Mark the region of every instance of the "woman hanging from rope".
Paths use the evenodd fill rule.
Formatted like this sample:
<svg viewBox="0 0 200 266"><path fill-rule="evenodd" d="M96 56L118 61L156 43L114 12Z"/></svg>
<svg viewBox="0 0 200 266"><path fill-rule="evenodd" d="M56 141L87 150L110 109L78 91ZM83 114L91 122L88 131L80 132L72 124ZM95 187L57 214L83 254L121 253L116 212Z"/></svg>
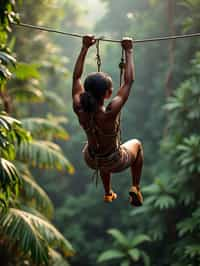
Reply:
<svg viewBox="0 0 200 266"><path fill-rule="evenodd" d="M143 152L141 143L135 139L130 140L121 145L120 140L120 129L119 120L120 112L127 100L131 89L132 84L135 78L132 50L133 50L133 40L129 38L124 38L121 43L122 47L125 52L125 61L123 82L116 95L105 108L104 101L110 98L113 90L111 77L107 74L102 72L98 72L90 73L86 78L82 86L81 79L83 71L85 59L89 48L96 43L94 36L87 35L83 37L82 47L76 62L73 75L73 86L72 90L73 106L74 111L77 115L81 126L85 132L88 140L83 150L84 158L88 166L92 169L99 171L105 191L104 202L111 202L117 198L117 194L112 191L111 184L111 173L120 172L129 167L131 168L132 180L132 185L129 192L130 198L130 203L134 206L141 206L143 202L143 198L139 186L143 162Z"/></svg>

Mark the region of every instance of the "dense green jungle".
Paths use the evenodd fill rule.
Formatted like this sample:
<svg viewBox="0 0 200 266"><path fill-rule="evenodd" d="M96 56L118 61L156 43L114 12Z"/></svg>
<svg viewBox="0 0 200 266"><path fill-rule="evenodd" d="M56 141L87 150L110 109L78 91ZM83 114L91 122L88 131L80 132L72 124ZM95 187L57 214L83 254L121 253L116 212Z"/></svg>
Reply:
<svg viewBox="0 0 200 266"><path fill-rule="evenodd" d="M136 137L142 142L144 149L144 164L141 182L141 189L144 196L144 205L135 209L129 204L128 193L131 182L131 175L129 169L112 176L113 189L118 193L118 199L110 204L104 203L103 198L104 192L100 179L97 187L91 178L93 171L88 168L83 160L82 151L86 138L73 111L71 95L73 67L81 47L82 39L20 26L15 24L23 23L83 34L90 33L96 36L120 40L125 36L131 37L135 40L149 38L196 33L200 32L200 0L87 0L82 1L64 0L0 0L0 207L0 266L94 266L98 265L115 266L200 266L200 89L200 37L173 39L162 41L135 43L133 49L136 77L128 101L122 111L122 142ZM119 64L121 57L121 44L100 41L100 53L103 71L110 74L113 80L115 94L119 86L120 78ZM84 76L91 72L97 71L96 50L94 45L87 54Z"/></svg>

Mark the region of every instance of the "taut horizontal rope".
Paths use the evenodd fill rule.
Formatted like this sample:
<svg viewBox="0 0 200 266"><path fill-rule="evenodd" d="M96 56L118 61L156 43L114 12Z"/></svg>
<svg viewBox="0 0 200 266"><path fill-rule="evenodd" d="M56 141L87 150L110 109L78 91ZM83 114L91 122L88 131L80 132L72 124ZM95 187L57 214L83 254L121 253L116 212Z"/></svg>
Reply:
<svg viewBox="0 0 200 266"><path fill-rule="evenodd" d="M37 30L55 33L70 36L68 37L73 37L82 38L85 34L84 35L82 34L66 32L55 29L49 28L50 27L37 26L29 24L23 23L12 23L13 25L20 26L25 28L29 28ZM191 34L177 35L161 37L149 38L139 40L139 39L134 40L134 43L142 43L159 41L163 41L175 39L179 39L196 37L200 37L200 33L193 33ZM98 37L100 38L96 38L96 39L107 42L120 43L121 41L122 40L109 39L102 37Z"/></svg>

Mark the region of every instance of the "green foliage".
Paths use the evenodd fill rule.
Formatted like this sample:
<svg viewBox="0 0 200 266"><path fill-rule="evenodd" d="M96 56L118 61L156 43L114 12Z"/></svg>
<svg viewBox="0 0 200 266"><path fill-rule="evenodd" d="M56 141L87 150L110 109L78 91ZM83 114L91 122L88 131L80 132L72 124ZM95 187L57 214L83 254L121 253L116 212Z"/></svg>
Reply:
<svg viewBox="0 0 200 266"><path fill-rule="evenodd" d="M1 111L0 116L0 214L0 233L1 237L0 250L0 259L3 264L5 260L7 265L21 266L28 265L45 265L64 266L69 265L64 258L75 254L70 244L46 218L52 218L53 212L53 208L52 203L44 190L37 184L35 179L32 178L27 165L22 165L19 161L18 151L20 146L28 147L30 158L37 162L37 165L44 167L68 169L69 173L73 171L73 167L64 156L59 146L51 142L35 141L28 143L31 139L30 134L22 125L20 121L9 116ZM11 42L8 37L8 32L11 32L10 23L18 21L18 15L15 11L15 1L5 0L0 6L0 90L1 104L9 114L12 110L16 117L24 112L24 107L18 103L25 102L31 103L43 102L47 99L40 87L39 79L41 79L40 70L41 63L24 63L31 61L26 57L22 57L21 63L18 63L8 47L16 50L16 44L19 39L23 43L25 39L21 38L16 38L11 35ZM25 121L25 124L32 125L33 137L48 138L56 137L66 139L68 135L64 128L59 125L59 122L49 122L43 119L30 122ZM16 58L20 58L20 54L18 50ZM20 46L20 52L24 49ZM33 3L33 6L39 7ZM32 54L33 50L28 54ZM2 251L6 248L6 252ZM46 152L45 145L47 146Z"/></svg>
<svg viewBox="0 0 200 266"><path fill-rule="evenodd" d="M51 91L44 91L44 97L45 99L48 103L49 104L52 106L56 107L62 110L64 107L65 109L65 103L64 103L62 98L58 96L55 92Z"/></svg>
<svg viewBox="0 0 200 266"><path fill-rule="evenodd" d="M187 138L184 138L182 144L178 145L177 148L177 161L180 166L183 170L185 168L188 173L191 174L196 173L200 173L200 164L199 166L200 158L200 153L199 155L200 147L200 137L196 135L191 135Z"/></svg>
<svg viewBox="0 0 200 266"><path fill-rule="evenodd" d="M24 63L20 62L22 63L17 63L16 68L14 71L14 74L17 79L22 80L27 80L29 78L39 79L40 78L40 74L38 69L39 67L39 65L37 64L30 64Z"/></svg>
<svg viewBox="0 0 200 266"><path fill-rule="evenodd" d="M70 266L70 264L65 260L67 259L63 259L63 258L59 253L54 250L50 248L49 250L50 264L52 266Z"/></svg>
<svg viewBox="0 0 200 266"><path fill-rule="evenodd" d="M9 95L16 101L19 103L30 103L28 102L35 103L39 103L44 102L44 98L43 93L41 90L31 86L32 85L28 85L28 87L24 88L25 87L19 88L14 88L9 91Z"/></svg>
<svg viewBox="0 0 200 266"><path fill-rule="evenodd" d="M0 156L4 158L0 158L0 198L2 203L7 204L12 198L12 196L17 196L21 182L20 174L16 168L9 160L14 160L16 155L14 147L15 143L21 144L21 142L29 140L29 134L21 127L21 123L17 120L11 117L4 114L0 114Z"/></svg>
<svg viewBox="0 0 200 266"><path fill-rule="evenodd" d="M41 138L50 138L48 139L56 138L60 139L67 140L69 139L69 135L65 129L60 125L59 117L52 117L54 118L49 117L48 119L42 118L26 118L21 120L23 126L26 130L30 131L33 136Z"/></svg>
<svg viewBox="0 0 200 266"><path fill-rule="evenodd" d="M99 256L98 261L99 263L104 262L110 260L122 258L126 255L124 253L118 250L114 250L114 249L112 250L108 250L104 252Z"/></svg>
<svg viewBox="0 0 200 266"><path fill-rule="evenodd" d="M190 15L185 18L184 23L184 30L187 31L192 30L190 29L194 27L194 24L198 30L199 24L200 26L199 21L200 17L199 13L200 9L200 1L198 0L181 0L180 3L183 7L184 6L188 11L189 9Z"/></svg>
<svg viewBox="0 0 200 266"><path fill-rule="evenodd" d="M10 24L10 23L15 22L17 22L19 18L19 16L15 11L15 1L11 0L6 0L1 3L0 14L0 22L1 28L0 26L0 31L11 31Z"/></svg>
<svg viewBox="0 0 200 266"><path fill-rule="evenodd" d="M64 156L61 151L60 147L54 143L47 141L36 141L34 140L28 143L22 143L18 146L17 147L17 157L20 161L25 162L29 165L36 166L40 168L47 169L54 169L54 168L61 171L62 170L67 170L70 174L74 174L74 169L72 165Z"/></svg>
<svg viewBox="0 0 200 266"><path fill-rule="evenodd" d="M5 235L11 240L13 244L18 242L18 246L26 255L30 252L33 262L37 264L44 263L48 266L48 245L55 247L62 251L64 255L68 256L73 254L74 252L70 244L49 222L29 213L22 211L18 209L10 208L7 212L1 215L0 221L0 225L1 235L3 231L4 236Z"/></svg>
<svg viewBox="0 0 200 266"><path fill-rule="evenodd" d="M4 49L0 49L0 86L4 80L10 79L12 74L11 73L9 69L9 67L10 65L15 66L16 60L15 58L11 56L5 48Z"/></svg>
<svg viewBox="0 0 200 266"><path fill-rule="evenodd" d="M7 205L9 201L13 195L15 196L18 194L20 182L20 176L17 170L14 165L10 162L2 158L0 158L0 203L3 203L3 205Z"/></svg>
<svg viewBox="0 0 200 266"><path fill-rule="evenodd" d="M53 206L51 201L45 191L28 175L22 174L22 179L23 185L21 189L23 194L22 201L28 205L27 203L30 202L30 205L34 207L40 211L49 218L52 218L53 214Z"/></svg>
<svg viewBox="0 0 200 266"><path fill-rule="evenodd" d="M150 238L146 235L138 235L132 238L128 237L127 237L118 230L116 229L112 229L108 230L108 232L114 239L114 243L116 244L116 248L114 249L110 249L104 252L98 257L98 261L99 263L112 260L114 259L118 259L122 260L120 265L131 265L132 262L138 262L141 258L143 261L145 266L149 266L150 264L150 260L148 255L143 251L136 247L143 243L150 241Z"/></svg>
<svg viewBox="0 0 200 266"><path fill-rule="evenodd" d="M14 146L15 144L19 144L24 141L29 141L30 139L30 134L21 126L21 122L11 117L4 114L0 114L0 152L1 156L8 158L6 159L11 159L11 160L15 158L15 153Z"/></svg>

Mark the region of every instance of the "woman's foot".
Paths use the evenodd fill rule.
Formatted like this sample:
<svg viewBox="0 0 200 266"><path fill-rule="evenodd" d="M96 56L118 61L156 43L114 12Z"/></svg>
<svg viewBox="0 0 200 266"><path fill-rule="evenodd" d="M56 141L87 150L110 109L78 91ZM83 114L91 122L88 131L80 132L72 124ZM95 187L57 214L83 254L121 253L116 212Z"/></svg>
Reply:
<svg viewBox="0 0 200 266"><path fill-rule="evenodd" d="M143 202L143 197L139 187L133 186L130 189L129 193L130 197L130 204L133 206L137 206L135 207L142 206Z"/></svg>
<svg viewBox="0 0 200 266"><path fill-rule="evenodd" d="M108 194L105 194L104 197L104 201L109 203L110 202L111 202L117 198L117 194L112 191Z"/></svg>

